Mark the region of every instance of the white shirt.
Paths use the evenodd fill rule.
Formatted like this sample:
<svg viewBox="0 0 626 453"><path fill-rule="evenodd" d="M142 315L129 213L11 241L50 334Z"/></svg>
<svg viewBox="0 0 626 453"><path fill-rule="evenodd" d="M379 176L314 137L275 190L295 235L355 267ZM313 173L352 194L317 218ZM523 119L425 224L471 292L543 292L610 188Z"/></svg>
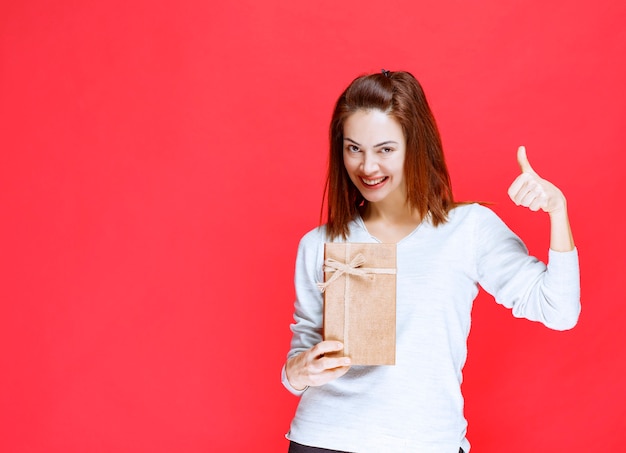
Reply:
<svg viewBox="0 0 626 453"><path fill-rule="evenodd" d="M469 453L470 444L465 437L467 424L463 414L463 399L460 388L467 352L466 343L470 328L470 314L479 284L501 304L511 309L514 316L541 322L552 329L563 330L571 328L576 324L580 310L578 251L559 252L549 251L549 266L530 256L519 238L488 208L475 204L455 208L450 213L448 222L437 227L426 221L397 244L396 337L396 366L354 366L343 376L327 384L300 392L290 386L283 371L283 384L301 398L287 437L300 444L359 453L412 452L427 453L458 452L459 446ZM323 245L326 240L324 226L311 231L302 238L298 251L295 277L296 297L292 340L288 359L322 341L322 295L315 284L322 281ZM379 242L367 231L360 217L351 222L348 242Z"/></svg>

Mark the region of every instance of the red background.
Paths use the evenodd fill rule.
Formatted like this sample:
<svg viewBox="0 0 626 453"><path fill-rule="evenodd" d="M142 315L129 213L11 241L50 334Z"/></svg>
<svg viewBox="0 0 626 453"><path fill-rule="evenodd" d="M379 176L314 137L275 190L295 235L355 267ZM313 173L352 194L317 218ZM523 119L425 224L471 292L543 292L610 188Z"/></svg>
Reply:
<svg viewBox="0 0 626 453"><path fill-rule="evenodd" d="M326 162L327 127L333 102L353 76L383 68L409 70L422 81L440 125L457 198L492 201L494 210L524 239L533 253L545 259L548 245L547 217L511 205L505 190L517 174L516 147L525 143L534 169L561 187L567 195L581 261L583 310L578 327L562 334L514 317L485 293L475 302L464 385L470 439L476 452L605 452L623 448L626 395L624 388L625 298L623 288L626 248L623 207L626 140L626 4L622 1L352 1L287 2L282 0L225 2L155 0L102 2L25 0L0 5L0 205L1 209L0 328L0 450L10 452L181 452L287 450L284 436L297 401L279 384L279 372L289 345L293 297L293 265L298 238L317 224Z"/></svg>

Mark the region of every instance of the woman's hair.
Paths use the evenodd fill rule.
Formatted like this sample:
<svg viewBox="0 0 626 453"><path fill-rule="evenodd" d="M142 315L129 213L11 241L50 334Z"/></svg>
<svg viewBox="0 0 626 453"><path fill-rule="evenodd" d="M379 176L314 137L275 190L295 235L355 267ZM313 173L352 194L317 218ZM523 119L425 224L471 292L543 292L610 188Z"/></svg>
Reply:
<svg viewBox="0 0 626 453"><path fill-rule="evenodd" d="M380 73L361 76L355 79L339 97L334 110L330 126L330 151L328 171L324 194L327 199L327 237L331 240L339 236L347 238L349 222L354 219L360 206L367 202L349 178L344 165L343 156L344 125L347 117L360 110L380 110L396 120L401 125L406 141L404 172L407 189L407 203L410 208L416 210L423 218L430 213L430 220L436 226L447 221L448 212L455 206L448 172L445 161L440 137L436 123L421 86L414 76L407 72L392 72L384 70Z"/></svg>

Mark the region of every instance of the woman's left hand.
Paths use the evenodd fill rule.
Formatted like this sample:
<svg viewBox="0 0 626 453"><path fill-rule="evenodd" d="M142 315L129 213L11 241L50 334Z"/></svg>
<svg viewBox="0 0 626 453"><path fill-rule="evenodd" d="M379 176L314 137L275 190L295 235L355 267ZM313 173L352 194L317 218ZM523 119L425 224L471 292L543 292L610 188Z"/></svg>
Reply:
<svg viewBox="0 0 626 453"><path fill-rule="evenodd" d="M550 214L566 211L566 200L561 190L550 182L540 177L533 169L528 160L524 146L519 146L517 154L517 159L522 173L517 177L508 189L508 193L511 199L516 205L520 205L528 208L533 211L537 211L540 209Z"/></svg>

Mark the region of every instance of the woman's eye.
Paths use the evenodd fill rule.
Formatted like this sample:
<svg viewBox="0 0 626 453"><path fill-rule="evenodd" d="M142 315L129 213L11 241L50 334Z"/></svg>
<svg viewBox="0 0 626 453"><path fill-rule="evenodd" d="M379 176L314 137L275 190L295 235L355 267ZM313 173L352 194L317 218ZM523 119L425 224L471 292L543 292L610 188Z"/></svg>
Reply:
<svg viewBox="0 0 626 453"><path fill-rule="evenodd" d="M349 145L348 148L349 151L355 153L359 151L359 148L357 146L353 145Z"/></svg>
<svg viewBox="0 0 626 453"><path fill-rule="evenodd" d="M385 153L389 153L393 151L391 148L383 148L382 147L381 152L385 154Z"/></svg>

